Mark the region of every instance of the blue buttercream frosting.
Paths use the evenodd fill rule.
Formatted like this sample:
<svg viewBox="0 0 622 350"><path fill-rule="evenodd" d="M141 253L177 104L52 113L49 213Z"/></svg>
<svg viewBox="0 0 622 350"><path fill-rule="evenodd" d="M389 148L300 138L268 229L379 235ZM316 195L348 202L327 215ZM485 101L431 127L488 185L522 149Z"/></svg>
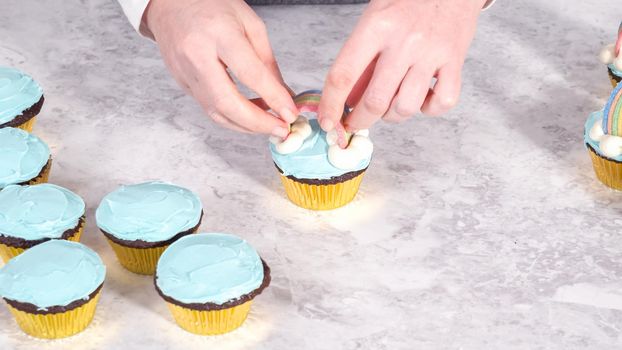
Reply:
<svg viewBox="0 0 622 350"><path fill-rule="evenodd" d="M0 191L0 234L30 240L36 240L46 238L60 238L65 231L76 227L85 212L85 202L77 195L62 187L50 184L40 184L31 186L9 185Z"/></svg>
<svg viewBox="0 0 622 350"><path fill-rule="evenodd" d="M615 68L616 67L612 64L608 64L608 68L611 70L613 74L619 77L622 77L622 71L619 70Z"/></svg>
<svg viewBox="0 0 622 350"><path fill-rule="evenodd" d="M340 176L348 172L356 171L364 169L369 165L371 159L371 155L351 169L340 169L335 167L329 162L328 155L328 150L329 146L326 140L326 133L320 127L317 119L310 119L309 122L312 129L312 133L304 142L302 146L298 151L288 154L281 154L277 152L274 145L270 143L270 150L275 164L282 170L284 175L289 176L293 176L299 179L329 179L333 177Z"/></svg>
<svg viewBox="0 0 622 350"><path fill-rule="evenodd" d="M251 292L260 287L264 279L263 264L256 250L244 240L234 235L219 233L201 233L183 237L169 246L162 255L158 263L156 273L156 284L163 294L183 303L213 303L221 305Z"/></svg>
<svg viewBox="0 0 622 350"><path fill-rule="evenodd" d="M39 101L43 94L41 87L28 75L14 68L0 66L0 124L6 123L12 120L17 116L22 114L22 112L31 107Z"/></svg>
<svg viewBox="0 0 622 350"><path fill-rule="evenodd" d="M23 130L16 128L7 127L0 129L0 188L4 187L10 184L15 184L25 182L37 177L50 158L50 151L46 143L37 137Z"/></svg>
<svg viewBox="0 0 622 350"><path fill-rule="evenodd" d="M202 213L202 205L198 196L189 190L179 186L162 182L149 182L140 184L122 186L104 197L96 211L96 219L98 227L106 232L120 239L132 241L139 240L150 242L157 242L167 240L178 234L194 227L199 223Z"/></svg>
<svg viewBox="0 0 622 350"><path fill-rule="evenodd" d="M42 310L54 306L64 306L81 299L85 299L99 287L104 282L106 269L100 257L92 250L82 244L64 240L51 240L44 243L34 246L11 260L0 269L0 297L20 302L33 304Z"/></svg>

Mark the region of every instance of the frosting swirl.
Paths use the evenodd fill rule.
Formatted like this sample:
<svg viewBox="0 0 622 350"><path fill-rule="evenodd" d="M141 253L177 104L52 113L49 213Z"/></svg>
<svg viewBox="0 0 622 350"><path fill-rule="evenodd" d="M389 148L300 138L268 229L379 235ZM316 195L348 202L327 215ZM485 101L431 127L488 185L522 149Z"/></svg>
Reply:
<svg viewBox="0 0 622 350"><path fill-rule="evenodd" d="M202 213L202 207L199 197L189 190L179 186L162 182L149 182L140 184L122 186L104 197L96 211L96 221L100 229L120 239L133 241L138 240L149 242L157 242L169 239L181 232L186 231L194 227L199 223Z"/></svg>
<svg viewBox="0 0 622 350"><path fill-rule="evenodd" d="M0 234L30 240L36 240L44 238L60 238L65 231L76 227L85 212L85 203L81 198L72 192L62 187L50 184L41 184L30 186L9 185L0 191Z"/></svg>
<svg viewBox="0 0 622 350"><path fill-rule="evenodd" d="M79 243L63 240L50 240L29 249L11 260L0 269L0 297L20 302L33 304L43 310L53 306L65 306L77 300L86 298L100 286L104 281L106 269L101 259L94 251Z"/></svg>
<svg viewBox="0 0 622 350"><path fill-rule="evenodd" d="M333 137L329 137L320 127L316 118L320 95L320 91L312 90L299 94L295 99L296 105L303 114L309 117L308 123L311 129L310 133L303 133L306 137L300 146L294 151L282 154L273 140L270 145L270 149L274 162L281 170L285 176L293 176L300 179L329 179L333 177L340 176L345 173L365 169L369 164L372 156L373 146L369 140L368 133L361 131L357 142L365 143L365 147L354 147L350 150L346 149L342 150L338 148Z"/></svg>
<svg viewBox="0 0 622 350"><path fill-rule="evenodd" d="M36 177L41 171L47 163L50 157L50 151L46 143L37 137L23 130L15 128L8 127L0 129L0 188L4 187L10 184L16 184L28 181Z"/></svg>
<svg viewBox="0 0 622 350"><path fill-rule="evenodd" d="M14 68L0 66L0 124L6 123L12 120L19 115L25 110L31 107L39 101L43 94L41 87L28 75Z"/></svg>
<svg viewBox="0 0 622 350"><path fill-rule="evenodd" d="M260 287L264 279L263 264L257 252L244 240L234 235L221 233L201 233L183 237L169 246L162 255L158 263L156 273L156 284L162 293L183 303L214 303L220 305L249 293Z"/></svg>

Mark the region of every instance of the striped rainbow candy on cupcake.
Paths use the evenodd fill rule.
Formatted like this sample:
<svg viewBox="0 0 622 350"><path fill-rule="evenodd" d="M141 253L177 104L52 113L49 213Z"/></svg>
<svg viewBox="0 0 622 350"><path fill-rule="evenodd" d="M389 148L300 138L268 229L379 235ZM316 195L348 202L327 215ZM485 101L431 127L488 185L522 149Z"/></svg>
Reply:
<svg viewBox="0 0 622 350"><path fill-rule="evenodd" d="M589 138L598 143L599 153L610 158L615 158L622 155L622 84L620 82L612 92L602 112L602 116L597 119L589 130Z"/></svg>
<svg viewBox="0 0 622 350"><path fill-rule="evenodd" d="M610 96L605 106L603 112L602 129L604 135L621 136L622 134L622 122L620 119L622 112L622 103L621 99L622 93L622 84L618 84Z"/></svg>

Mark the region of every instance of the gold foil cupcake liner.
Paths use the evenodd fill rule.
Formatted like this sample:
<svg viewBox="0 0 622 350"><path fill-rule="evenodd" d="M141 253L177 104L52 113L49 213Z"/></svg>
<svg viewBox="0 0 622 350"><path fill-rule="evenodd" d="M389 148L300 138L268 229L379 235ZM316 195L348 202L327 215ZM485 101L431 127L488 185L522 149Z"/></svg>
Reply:
<svg viewBox="0 0 622 350"><path fill-rule="evenodd" d="M129 271L139 274L148 275L153 275L155 272L158 260L168 245L160 247L150 248L133 248L116 243L107 238L108 242L114 251L120 264Z"/></svg>
<svg viewBox="0 0 622 350"><path fill-rule="evenodd" d="M183 329L189 332L200 335L217 335L226 333L232 331L241 326L246 319L250 311L252 300L230 308L220 310L212 310L208 311L191 309L167 302L169 308L177 324Z"/></svg>
<svg viewBox="0 0 622 350"><path fill-rule="evenodd" d="M364 172L359 175L349 180L334 184L326 184L318 185L302 183L280 174L287 196L291 202L303 208L313 210L329 210L341 207L347 204L353 200L357 193L364 174Z"/></svg>
<svg viewBox="0 0 622 350"><path fill-rule="evenodd" d="M616 162L605 158L597 154L592 148L588 148L591 157L594 170L598 179L604 184L614 189L618 190L622 190L622 163Z"/></svg>
<svg viewBox="0 0 622 350"><path fill-rule="evenodd" d="M622 79L622 77L619 77L614 74L613 73L609 67L608 70L608 75L611 83L614 88L615 88Z"/></svg>
<svg viewBox="0 0 622 350"><path fill-rule="evenodd" d="M17 323L24 332L34 337L49 339L55 339L67 337L74 335L84 330L92 321L101 292L101 290L88 302L74 309L62 313L46 314L35 314L19 310L7 304Z"/></svg>
<svg viewBox="0 0 622 350"><path fill-rule="evenodd" d="M10 246L0 243L0 256L5 263L9 261L12 258L24 252L27 249ZM82 224L75 234L66 239L70 241L79 242L84 229L85 224Z"/></svg>
<svg viewBox="0 0 622 350"><path fill-rule="evenodd" d="M17 126L17 128L24 130L30 133L32 133L32 131L36 122L36 118L38 118L35 116L24 123Z"/></svg>

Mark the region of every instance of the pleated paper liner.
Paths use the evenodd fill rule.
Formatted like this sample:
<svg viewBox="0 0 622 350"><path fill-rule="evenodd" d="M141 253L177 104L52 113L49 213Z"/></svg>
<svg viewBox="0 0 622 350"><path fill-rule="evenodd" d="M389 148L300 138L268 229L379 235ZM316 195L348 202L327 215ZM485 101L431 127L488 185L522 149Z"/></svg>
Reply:
<svg viewBox="0 0 622 350"><path fill-rule="evenodd" d="M36 122L36 118L38 118L35 116L24 123L17 126L17 128L24 130L30 133L32 133L32 131Z"/></svg>
<svg viewBox="0 0 622 350"><path fill-rule="evenodd" d="M148 275L153 275L156 269L157 263L161 255L168 246L169 245L152 248L135 248L122 245L115 242L107 238L108 242L114 251L120 264L129 271L139 274Z"/></svg>
<svg viewBox="0 0 622 350"><path fill-rule="evenodd" d="M319 185L302 183L280 174L287 196L291 202L303 208L313 210L329 210L341 207L347 204L353 200L357 193L361 182L363 178L364 172L351 179L343 182L332 184L323 184Z"/></svg>
<svg viewBox="0 0 622 350"><path fill-rule="evenodd" d="M49 339L56 339L68 337L76 334L84 330L92 321L101 292L100 289L89 301L82 305L68 311L58 313L42 314L29 313L29 312L20 310L8 304L7 305L20 328L26 333L34 337Z"/></svg>
<svg viewBox="0 0 622 350"><path fill-rule="evenodd" d="M589 152L591 157L594 170L598 179L604 184L614 189L618 190L622 190L622 163L607 159L597 154L593 148L588 145Z"/></svg>
<svg viewBox="0 0 622 350"><path fill-rule="evenodd" d="M617 85L622 79L622 77L619 77L614 74L613 73L609 67L608 69L608 73L612 86L615 88Z"/></svg>
<svg viewBox="0 0 622 350"><path fill-rule="evenodd" d="M12 258L24 252L27 249L10 246L0 243L0 256L5 263L7 262ZM71 236L66 239L70 241L79 242L84 229L84 223L82 223L78 230Z"/></svg>
<svg viewBox="0 0 622 350"><path fill-rule="evenodd" d="M234 330L242 325L246 319L250 311L252 299L244 303L227 309L206 311L187 308L168 302L166 302L177 324L183 329L189 332L200 335L220 335Z"/></svg>

